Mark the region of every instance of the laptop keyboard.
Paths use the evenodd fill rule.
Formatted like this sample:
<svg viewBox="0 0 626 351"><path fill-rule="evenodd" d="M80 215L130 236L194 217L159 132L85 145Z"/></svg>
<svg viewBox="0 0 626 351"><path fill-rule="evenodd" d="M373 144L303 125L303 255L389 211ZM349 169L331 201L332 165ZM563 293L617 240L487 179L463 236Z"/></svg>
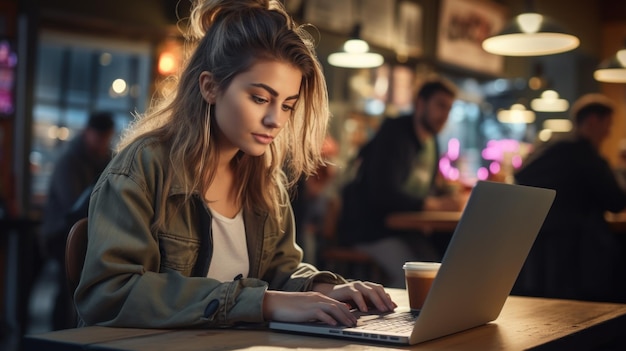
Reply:
<svg viewBox="0 0 626 351"><path fill-rule="evenodd" d="M395 312L390 314L380 315L364 316L359 319L357 327L366 328L369 330L382 331L389 331L399 333L407 333L412 331L417 315L407 312Z"/></svg>

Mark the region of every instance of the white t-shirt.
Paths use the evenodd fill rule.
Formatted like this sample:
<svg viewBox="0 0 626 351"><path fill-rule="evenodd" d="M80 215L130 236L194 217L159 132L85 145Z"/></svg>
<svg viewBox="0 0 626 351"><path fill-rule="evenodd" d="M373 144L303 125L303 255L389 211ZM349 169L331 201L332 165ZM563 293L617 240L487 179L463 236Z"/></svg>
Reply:
<svg viewBox="0 0 626 351"><path fill-rule="evenodd" d="M223 282L232 281L237 277L247 277L249 272L249 261L243 216L241 211L233 218L228 218L214 211L210 210L213 218L212 222L213 252L207 277L215 279Z"/></svg>
<svg viewBox="0 0 626 351"><path fill-rule="evenodd" d="M429 195L432 178L433 173L438 166L436 157L435 159L436 142L435 138L430 138L422 142L423 146L421 151L415 155L411 166L412 170L404 185L404 190L412 195L420 198L424 198Z"/></svg>

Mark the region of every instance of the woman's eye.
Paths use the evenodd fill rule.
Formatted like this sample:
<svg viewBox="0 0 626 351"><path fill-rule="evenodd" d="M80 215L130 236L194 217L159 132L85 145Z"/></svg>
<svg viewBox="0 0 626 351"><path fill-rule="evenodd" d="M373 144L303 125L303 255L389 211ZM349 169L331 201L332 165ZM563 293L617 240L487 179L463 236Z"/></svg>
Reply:
<svg viewBox="0 0 626 351"><path fill-rule="evenodd" d="M293 111L294 109L294 107L289 105L282 105L282 110L285 111Z"/></svg>
<svg viewBox="0 0 626 351"><path fill-rule="evenodd" d="M267 101L266 99L259 96L253 95L252 94L251 98L255 103L260 104L266 103Z"/></svg>

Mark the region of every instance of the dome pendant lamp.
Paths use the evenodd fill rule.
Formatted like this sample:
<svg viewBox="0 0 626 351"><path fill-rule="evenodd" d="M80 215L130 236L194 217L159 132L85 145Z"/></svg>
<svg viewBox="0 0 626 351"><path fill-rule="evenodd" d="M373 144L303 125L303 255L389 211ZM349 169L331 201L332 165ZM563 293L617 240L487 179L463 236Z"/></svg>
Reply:
<svg viewBox="0 0 626 351"><path fill-rule="evenodd" d="M611 83L626 83L626 48L623 48L614 55L601 63L594 73L594 77L597 81Z"/></svg>
<svg viewBox="0 0 626 351"><path fill-rule="evenodd" d="M536 98L531 101L531 106L532 110L539 112L562 112L566 111L569 107L569 102L565 99L560 99L558 92L551 90L546 90L542 93L540 98Z"/></svg>
<svg viewBox="0 0 626 351"><path fill-rule="evenodd" d="M504 109L497 112L497 120L501 123L508 123L529 124L535 122L535 114L532 110L527 110L523 104L519 103L516 103L511 106L509 110Z"/></svg>
<svg viewBox="0 0 626 351"><path fill-rule="evenodd" d="M506 56L536 56L556 54L569 51L578 47L580 43L579 39L575 36L566 33L551 20L545 16L531 10L517 16L499 33L486 39L482 43L483 49L489 53ZM531 8L530 3L527 3L527 7Z"/></svg>
<svg viewBox="0 0 626 351"><path fill-rule="evenodd" d="M345 42L343 46L343 51L333 53L328 56L328 61L332 66L348 68L372 68L380 66L385 62L383 56L377 53L369 52L369 47L368 43L360 38L360 26L356 24L350 39Z"/></svg>

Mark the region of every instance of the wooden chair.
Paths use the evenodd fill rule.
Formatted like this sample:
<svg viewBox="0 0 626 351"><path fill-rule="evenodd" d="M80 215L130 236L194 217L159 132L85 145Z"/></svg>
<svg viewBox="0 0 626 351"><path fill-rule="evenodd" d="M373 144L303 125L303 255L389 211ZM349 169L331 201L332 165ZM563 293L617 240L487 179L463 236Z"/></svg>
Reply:
<svg viewBox="0 0 626 351"><path fill-rule="evenodd" d="M339 219L341 204L340 198L334 198L328 205L326 219L322 234L325 244L320 248L319 257L322 269L332 271L341 275L348 279L354 279L371 281L385 284L385 276L383 271L369 254L351 248L338 245L337 240L337 223Z"/></svg>
<svg viewBox="0 0 626 351"><path fill-rule="evenodd" d="M72 298L79 282L83 266L87 248L88 232L88 223L87 218L82 218L75 223L71 228L68 235L66 243L65 260L65 266L68 288Z"/></svg>
<svg viewBox="0 0 626 351"><path fill-rule="evenodd" d="M320 258L323 262L324 269L330 270L343 276L348 279L365 280L385 284L385 277L383 271L373 259L366 253L355 250L350 248L332 245L321 249Z"/></svg>

